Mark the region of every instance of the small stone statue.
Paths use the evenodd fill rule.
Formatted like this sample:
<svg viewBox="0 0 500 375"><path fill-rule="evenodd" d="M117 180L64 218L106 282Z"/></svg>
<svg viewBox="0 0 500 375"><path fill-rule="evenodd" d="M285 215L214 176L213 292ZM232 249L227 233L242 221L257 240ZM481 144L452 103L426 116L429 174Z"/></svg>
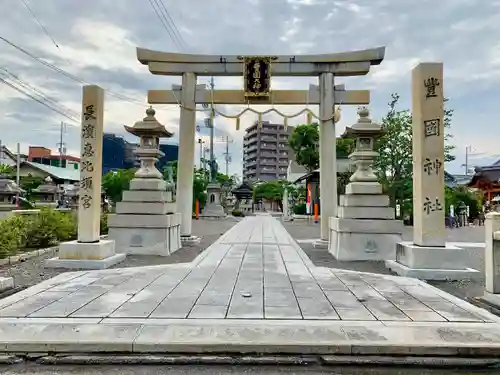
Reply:
<svg viewBox="0 0 500 375"><path fill-rule="evenodd" d="M218 165L215 159L209 162L210 164L210 172L211 180L212 182L216 181L216 179L218 172Z"/></svg>
<svg viewBox="0 0 500 375"><path fill-rule="evenodd" d="M173 167L170 165L169 164L166 168L167 172L167 182L172 183L173 183Z"/></svg>

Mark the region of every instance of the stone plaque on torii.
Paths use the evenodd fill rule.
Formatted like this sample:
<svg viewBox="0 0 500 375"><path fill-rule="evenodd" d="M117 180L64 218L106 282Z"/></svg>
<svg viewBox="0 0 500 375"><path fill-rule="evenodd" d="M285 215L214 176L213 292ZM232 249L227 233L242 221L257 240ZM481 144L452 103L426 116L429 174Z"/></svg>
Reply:
<svg viewBox="0 0 500 375"><path fill-rule="evenodd" d="M182 88L176 87L172 90L153 90L148 92L148 103L153 104L180 104L180 123L178 176L177 187L177 208L182 214L181 234L186 242L195 240L191 235L193 170L195 149L195 118L196 104L216 104L319 105L320 129L320 172L321 208L321 238L326 248L328 241L328 218L337 216L336 143L334 118L335 104L369 104L370 99L368 90L345 90L344 85L335 86L333 77L358 76L368 74L372 65L379 65L384 59L385 47L332 54L310 55L250 56L232 55L200 55L163 52L137 48L137 57L142 64L147 65L152 74L161 75L182 76ZM245 90L206 90L204 85L197 85L197 76L245 76ZM319 86L313 85L307 90L271 90L271 76L319 76Z"/></svg>

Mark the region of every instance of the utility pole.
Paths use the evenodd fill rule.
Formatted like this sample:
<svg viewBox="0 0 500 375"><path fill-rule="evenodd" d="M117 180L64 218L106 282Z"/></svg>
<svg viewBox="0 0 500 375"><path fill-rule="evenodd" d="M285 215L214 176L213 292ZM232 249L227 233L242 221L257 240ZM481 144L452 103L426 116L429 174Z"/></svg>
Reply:
<svg viewBox="0 0 500 375"><path fill-rule="evenodd" d="M228 135L227 137L226 135L225 140L226 146L224 156L225 154L225 169L226 175L229 175L229 164L231 161L231 156L229 152L229 143L233 143L233 140L230 140Z"/></svg>
<svg viewBox="0 0 500 375"><path fill-rule="evenodd" d="M210 128L210 167L211 165L210 172L211 172L213 167L214 161L214 118L215 116L213 103L210 103L210 116L208 120L208 125ZM214 88L214 79L212 75L210 82L210 88L213 92ZM213 180L212 172L211 175L211 182L215 182Z"/></svg>
<svg viewBox="0 0 500 375"><path fill-rule="evenodd" d="M200 156L200 169L203 169L204 171L204 165L203 161L204 157L203 152L203 146L204 142L202 138L200 137L198 140Z"/></svg>
<svg viewBox="0 0 500 375"><path fill-rule="evenodd" d="M468 176L469 166L469 156L471 152L472 154L472 146L468 145L466 145L465 154L465 164L463 165L465 168L465 175Z"/></svg>
<svg viewBox="0 0 500 375"><path fill-rule="evenodd" d="M62 168L63 166L63 157L65 153L65 144L63 141L63 134L65 130L65 123L62 121L61 120L60 127L60 140L58 144L59 148L59 167Z"/></svg>

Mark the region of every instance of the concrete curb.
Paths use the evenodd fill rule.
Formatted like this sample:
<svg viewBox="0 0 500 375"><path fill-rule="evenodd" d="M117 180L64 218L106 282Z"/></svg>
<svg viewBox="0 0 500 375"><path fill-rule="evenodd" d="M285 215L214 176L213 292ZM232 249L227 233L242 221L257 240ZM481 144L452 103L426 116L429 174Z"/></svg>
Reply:
<svg viewBox="0 0 500 375"><path fill-rule="evenodd" d="M318 357L308 356L299 356L295 357L291 356L259 356L203 355L194 355L190 356L178 355L119 355L115 356L95 355L69 355L67 356L46 356L38 359L36 362L43 365L106 365L112 364L121 365L125 364L130 365L153 364L162 365L198 365L202 364L213 365L291 365L295 366L304 365L317 365L321 362Z"/></svg>
<svg viewBox="0 0 500 375"><path fill-rule="evenodd" d="M38 249L16 255L15 255L0 259L0 267L8 265L13 265L27 260L36 257L44 255L49 253L54 254L58 251L59 245L58 245L42 249ZM109 236L107 235L103 235L99 237L104 240Z"/></svg>
<svg viewBox="0 0 500 375"><path fill-rule="evenodd" d="M19 254L19 255L10 256L6 258L0 259L0 266L13 265L27 260L36 257L49 253L54 253L58 251L58 246L54 246L52 247L43 249L39 249Z"/></svg>
<svg viewBox="0 0 500 375"><path fill-rule="evenodd" d="M90 355L78 354L56 355L50 356L45 353L40 353L33 355L21 353L17 355L0 356L0 364L17 364L25 362L32 362L42 365L250 365L313 366L331 367L342 366L384 366L388 367L395 366L435 368L467 368L471 369L500 368L500 359L491 357L483 358L428 357L390 356L351 356L347 355L331 356L286 356L276 355L266 356L255 355L251 356L239 355L159 355L152 354L134 355Z"/></svg>

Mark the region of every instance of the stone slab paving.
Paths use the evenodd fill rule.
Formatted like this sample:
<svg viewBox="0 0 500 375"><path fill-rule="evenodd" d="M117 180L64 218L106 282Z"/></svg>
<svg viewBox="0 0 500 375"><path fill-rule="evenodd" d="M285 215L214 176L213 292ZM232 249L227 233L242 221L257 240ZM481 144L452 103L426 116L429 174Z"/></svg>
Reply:
<svg viewBox="0 0 500 375"><path fill-rule="evenodd" d="M94 271L67 272L0 301L0 351L110 352L229 352L332 353L362 353L455 355L471 353L500 354L500 318L416 279L319 267L315 266L278 220L269 216L246 217L190 263Z"/></svg>

